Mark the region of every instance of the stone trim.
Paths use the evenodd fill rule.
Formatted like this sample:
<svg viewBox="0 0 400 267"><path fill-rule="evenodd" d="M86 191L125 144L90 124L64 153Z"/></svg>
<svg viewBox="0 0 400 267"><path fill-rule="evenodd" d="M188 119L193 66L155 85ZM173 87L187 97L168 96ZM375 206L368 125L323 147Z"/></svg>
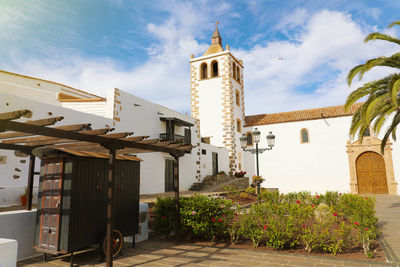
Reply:
<svg viewBox="0 0 400 267"><path fill-rule="evenodd" d="M358 185L356 169L356 160L362 153L367 152L374 152L382 156L385 164L388 189L389 194L397 195L397 183L394 177L394 173L392 155L392 143L387 143L384 149L384 154L381 154L381 140L374 137L364 137L362 143L358 140L352 143L348 141L346 146L347 150L349 164L350 178L350 192L354 194L358 194Z"/></svg>

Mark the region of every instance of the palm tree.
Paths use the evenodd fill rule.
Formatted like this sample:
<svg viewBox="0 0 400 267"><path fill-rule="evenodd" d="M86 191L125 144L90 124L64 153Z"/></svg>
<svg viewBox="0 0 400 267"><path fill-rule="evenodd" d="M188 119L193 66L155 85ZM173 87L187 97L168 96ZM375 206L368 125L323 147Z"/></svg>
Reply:
<svg viewBox="0 0 400 267"><path fill-rule="evenodd" d="M357 110L353 116L350 129L350 136L354 137L358 132L358 137L362 140L364 132L372 125L375 133L379 133L382 127L390 116L393 116L390 124L386 131L381 144L381 149L382 153L390 135L392 135L393 140L396 140L396 130L397 126L400 122L400 100L399 96L400 86L400 73L395 73L378 80L366 83L352 92L348 97L344 107L347 112L354 103L364 97L366 97L364 104ZM389 57L380 57L368 60L363 64L356 66L348 72L347 81L350 87L356 75L361 80L365 73L378 66L383 66L398 69L400 69L400 53L396 53ZM394 43L400 45L400 40L389 35L378 33L371 33L365 38L364 42L368 42L372 40L382 40ZM400 21L395 21L388 26L400 25Z"/></svg>

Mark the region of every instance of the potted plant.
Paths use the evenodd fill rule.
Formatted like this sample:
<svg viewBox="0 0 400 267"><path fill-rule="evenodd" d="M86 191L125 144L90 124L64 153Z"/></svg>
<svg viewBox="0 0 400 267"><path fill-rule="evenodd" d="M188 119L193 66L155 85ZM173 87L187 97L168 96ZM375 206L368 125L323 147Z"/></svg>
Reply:
<svg viewBox="0 0 400 267"><path fill-rule="evenodd" d="M237 178L243 178L244 176L247 172L245 171L241 171L239 172L235 172L234 176Z"/></svg>
<svg viewBox="0 0 400 267"><path fill-rule="evenodd" d="M20 196L21 201L21 205L24 206L26 206L27 202L28 192L28 187L25 188L25 192L24 194Z"/></svg>

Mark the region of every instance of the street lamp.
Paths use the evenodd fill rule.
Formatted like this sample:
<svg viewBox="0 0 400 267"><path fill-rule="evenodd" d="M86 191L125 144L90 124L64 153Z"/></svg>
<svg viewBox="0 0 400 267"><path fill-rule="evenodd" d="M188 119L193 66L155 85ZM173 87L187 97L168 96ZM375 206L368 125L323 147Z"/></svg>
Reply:
<svg viewBox="0 0 400 267"><path fill-rule="evenodd" d="M255 149L246 149L247 143L247 137L244 133L240 139L240 143L243 150L243 151L247 151L253 153L251 154L256 154L256 167L257 175L259 178L259 159L258 154L260 154L264 152L272 149L275 143L275 135L271 134L273 133L271 132L266 136L267 140L268 148L258 148L258 144L260 140L261 133L256 127L252 134L253 138L253 142L255 143L256 147ZM255 181L257 186L257 195L260 203L260 185L261 181L259 180Z"/></svg>

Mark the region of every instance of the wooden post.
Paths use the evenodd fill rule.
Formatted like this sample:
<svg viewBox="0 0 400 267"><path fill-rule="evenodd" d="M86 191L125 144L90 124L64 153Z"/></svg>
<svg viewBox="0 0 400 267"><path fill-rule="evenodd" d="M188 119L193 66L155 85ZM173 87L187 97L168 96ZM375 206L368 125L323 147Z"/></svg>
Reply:
<svg viewBox="0 0 400 267"><path fill-rule="evenodd" d="M114 204L113 197L114 190L115 165L116 152L115 148L110 148L109 151L109 167L108 184L108 188L107 211L107 224L106 231L107 229L106 237L107 241L106 246L106 266L109 267L113 267L112 246L113 218L113 202Z"/></svg>
<svg viewBox="0 0 400 267"><path fill-rule="evenodd" d="M36 157L34 155L30 154L29 168L28 179L27 191L28 191L26 207L26 210L31 210L32 208L33 189L33 185L35 172L34 173L35 165L35 159Z"/></svg>
<svg viewBox="0 0 400 267"><path fill-rule="evenodd" d="M175 201L175 233L176 237L179 237L180 233L180 214L179 195L179 158L178 156L174 156L174 181Z"/></svg>

